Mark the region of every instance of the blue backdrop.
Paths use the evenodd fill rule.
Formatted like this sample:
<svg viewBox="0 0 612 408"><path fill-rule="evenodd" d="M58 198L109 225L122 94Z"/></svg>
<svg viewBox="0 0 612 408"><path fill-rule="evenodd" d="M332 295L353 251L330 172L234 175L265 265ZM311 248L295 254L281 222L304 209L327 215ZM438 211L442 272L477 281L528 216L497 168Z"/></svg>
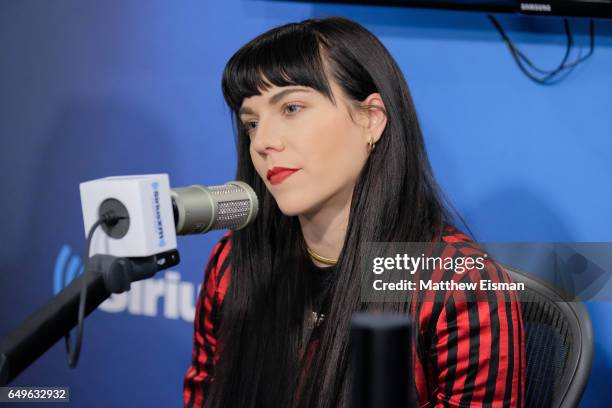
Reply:
<svg viewBox="0 0 612 408"><path fill-rule="evenodd" d="M0 337L49 299L62 281L79 271L84 239L77 183L109 175L168 172L173 186L192 184L220 184L233 178L235 157L230 116L220 93L220 76L227 59L244 43L270 27L315 16L343 15L364 24L382 40L400 64L411 88L437 178L481 241L612 241L612 181L612 21L597 21L596 54L558 85L547 87L536 85L519 72L503 42L484 14L380 7L248 0L200 1L1 1L0 5L0 168L2 192L2 244L0 248ZM183 263L105 304L86 320L84 346L77 370L67 368L63 344L58 344L14 381L15 386L70 386L74 406L180 406L183 375L190 361L194 302L209 253L221 232L178 239ZM520 48L542 66L552 68L561 59L565 48L562 19L498 16ZM612 369L611 303L588 304L594 323L596 353L593 371L582 406L606 405ZM572 19L577 43L587 50L586 20Z"/></svg>

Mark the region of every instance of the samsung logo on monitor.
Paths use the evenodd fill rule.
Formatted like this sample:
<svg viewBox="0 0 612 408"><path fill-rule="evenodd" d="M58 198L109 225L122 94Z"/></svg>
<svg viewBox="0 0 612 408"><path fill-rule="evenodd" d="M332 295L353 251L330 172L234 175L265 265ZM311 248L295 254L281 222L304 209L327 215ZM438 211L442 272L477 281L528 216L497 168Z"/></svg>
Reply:
<svg viewBox="0 0 612 408"><path fill-rule="evenodd" d="M522 11L528 11L547 12L551 12L552 10L551 5L549 4L535 3L522 3L521 2L520 7Z"/></svg>

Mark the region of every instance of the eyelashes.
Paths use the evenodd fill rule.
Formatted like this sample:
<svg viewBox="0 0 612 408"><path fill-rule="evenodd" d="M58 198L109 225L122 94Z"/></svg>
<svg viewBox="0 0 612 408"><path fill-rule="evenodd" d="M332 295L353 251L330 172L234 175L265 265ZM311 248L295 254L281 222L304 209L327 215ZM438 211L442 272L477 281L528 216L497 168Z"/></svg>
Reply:
<svg viewBox="0 0 612 408"><path fill-rule="evenodd" d="M294 116L304 109L305 107L304 105L297 103L288 103L283 105L281 109L283 115L291 117ZM242 122L243 127L244 127L249 135L251 135L253 131L257 129L258 125L258 121L250 120L252 121L248 121Z"/></svg>
<svg viewBox="0 0 612 408"><path fill-rule="evenodd" d="M290 103L283 106L283 112L288 114L291 115L295 114L300 111L304 108L304 106L296 103ZM289 111L290 108L295 108L298 110L295 110Z"/></svg>

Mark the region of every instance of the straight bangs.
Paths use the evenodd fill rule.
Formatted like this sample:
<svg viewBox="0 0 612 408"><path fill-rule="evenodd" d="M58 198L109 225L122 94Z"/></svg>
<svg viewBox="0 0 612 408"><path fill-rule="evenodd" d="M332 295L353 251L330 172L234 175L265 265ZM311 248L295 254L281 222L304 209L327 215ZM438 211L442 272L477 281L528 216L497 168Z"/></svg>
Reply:
<svg viewBox="0 0 612 408"><path fill-rule="evenodd" d="M314 31L297 24L288 24L256 38L247 44L229 60L223 73L222 86L223 94L227 104L236 115L244 99L259 94L273 86L303 86L312 88L320 92L334 102L326 72L322 54L322 42Z"/></svg>

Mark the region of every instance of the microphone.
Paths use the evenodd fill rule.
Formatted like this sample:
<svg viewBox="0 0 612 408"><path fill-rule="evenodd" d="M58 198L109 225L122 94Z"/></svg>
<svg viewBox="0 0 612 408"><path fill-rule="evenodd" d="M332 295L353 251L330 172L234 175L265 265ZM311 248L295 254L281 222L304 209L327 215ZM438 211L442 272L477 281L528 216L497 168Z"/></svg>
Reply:
<svg viewBox="0 0 612 408"><path fill-rule="evenodd" d="M380 407L391 408L416 407L417 403L412 372L412 320L409 316L390 313L354 313L351 324L351 357L353 365L352 403L350 408L376 408Z"/></svg>
<svg viewBox="0 0 612 408"><path fill-rule="evenodd" d="M239 230L250 224L258 213L258 202L255 192L248 184L238 181L233 181L220 186L212 186L208 187L199 185L172 189L171 195L176 234L181 235L199 234L218 229L226 229Z"/></svg>
<svg viewBox="0 0 612 408"><path fill-rule="evenodd" d="M120 257L147 257L177 249L176 235L200 234L217 229L226 229L239 230L250 224L256 217L258 210L258 200L254 191L248 184L238 181L232 181L220 186L207 186L195 185L170 189L168 174L143 175L108 177L81 183L80 191L85 233L100 219L106 220L94 234L91 241L91 255L99 254Z"/></svg>

